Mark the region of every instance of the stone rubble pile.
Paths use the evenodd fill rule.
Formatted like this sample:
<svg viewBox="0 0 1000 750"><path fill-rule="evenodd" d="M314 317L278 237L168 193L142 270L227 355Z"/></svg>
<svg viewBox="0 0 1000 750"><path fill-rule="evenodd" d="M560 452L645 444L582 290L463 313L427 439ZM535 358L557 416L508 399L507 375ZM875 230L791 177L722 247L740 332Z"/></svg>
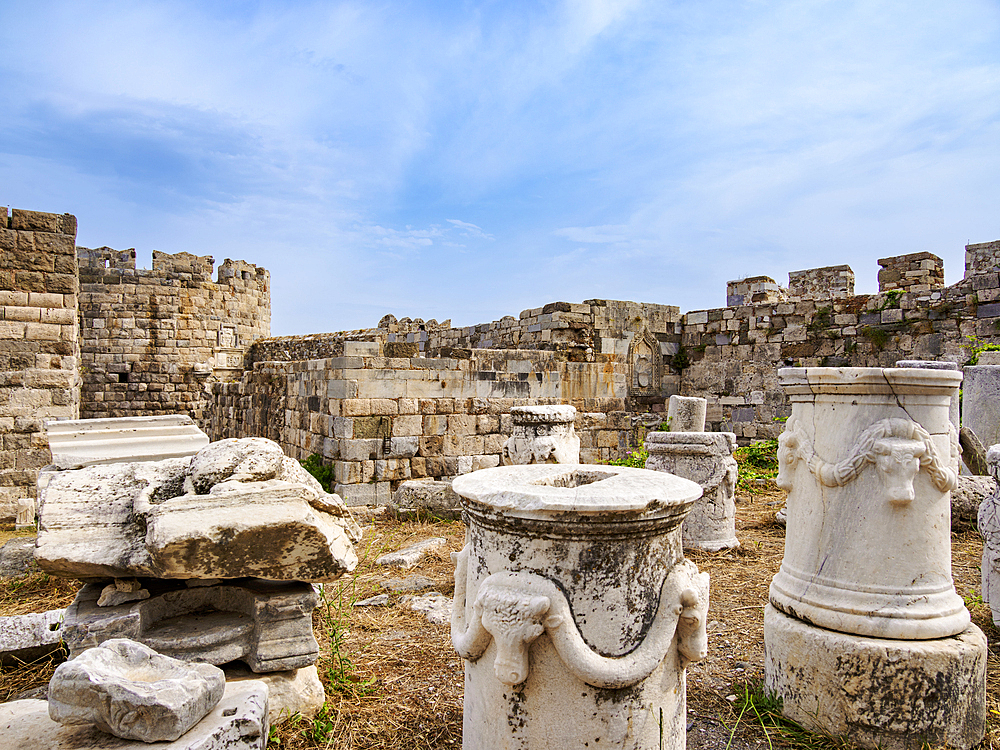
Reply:
<svg viewBox="0 0 1000 750"><path fill-rule="evenodd" d="M314 670L319 648L312 631L312 612L319 600L313 584L333 581L358 564L352 542L360 541L361 531L338 496L327 494L315 479L271 441L259 437L216 441L187 457L97 465L53 473L42 496L36 554L39 567L51 574L87 581L65 613L61 634L74 666L100 646L126 638L156 652L156 659L220 665L239 660L259 678L278 672L274 681L290 698L281 708L288 712L314 713L323 703L323 689ZM139 659L133 649L120 659ZM257 695L262 691L248 682L246 689Z"/></svg>

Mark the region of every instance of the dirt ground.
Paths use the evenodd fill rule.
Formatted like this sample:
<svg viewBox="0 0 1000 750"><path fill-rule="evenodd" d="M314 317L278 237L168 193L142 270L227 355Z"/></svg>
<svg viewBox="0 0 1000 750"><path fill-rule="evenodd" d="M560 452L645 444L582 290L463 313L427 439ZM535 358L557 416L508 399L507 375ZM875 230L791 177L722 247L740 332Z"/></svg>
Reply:
<svg viewBox="0 0 1000 750"><path fill-rule="evenodd" d="M432 625L402 604L403 593L390 593L389 607L353 607L352 603L386 591L384 582L407 575L424 575L435 583L432 590L451 596L453 589L453 567L447 552L460 550L466 530L460 522L406 523L381 518L369 527L359 548L361 562L355 574L324 589L323 601L313 618L322 653L318 666L328 694L326 707L314 721L291 717L272 729L272 747L295 749L401 748L461 748L463 668L450 643L448 625ZM763 677L763 611L769 583L782 561L784 530L772 521L784 495L778 490L754 495L739 493L737 528L741 548L718 553L689 552L687 556L711 576L711 601L709 613L709 657L688 668L688 750L751 750L774 747L851 748L846 742L780 731L756 715L743 697L757 694ZM965 598L976 624L986 632L991 647L988 665L990 725L983 749L1000 750L1000 636L978 594L982 541L972 529L953 535L953 571L958 592ZM5 583L0 590L0 615L62 606L70 600L76 585L39 574ZM374 567L377 556L428 536L445 536L448 549L406 574ZM51 662L0 671L0 700L8 700L47 681L55 662Z"/></svg>

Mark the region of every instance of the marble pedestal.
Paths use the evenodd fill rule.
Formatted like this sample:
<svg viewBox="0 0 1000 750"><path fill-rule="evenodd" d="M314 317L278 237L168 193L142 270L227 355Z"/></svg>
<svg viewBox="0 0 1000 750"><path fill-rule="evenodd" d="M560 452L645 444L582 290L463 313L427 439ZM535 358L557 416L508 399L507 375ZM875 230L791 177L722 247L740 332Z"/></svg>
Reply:
<svg viewBox="0 0 1000 750"><path fill-rule="evenodd" d="M770 587L770 602L779 610L817 626L858 635L909 640L947 637L962 632L971 620L962 600L955 591L951 575L950 492L957 485L958 439L949 417L951 399L961 380L961 372L904 368L788 368L779 370L779 379L793 407L779 442L777 484L788 491L785 548L782 564Z"/></svg>
<svg viewBox="0 0 1000 750"><path fill-rule="evenodd" d="M504 443L502 454L503 465L519 465L552 463L573 464L580 462L580 439L575 433L574 427L576 407L565 405L513 407L511 411L513 425L511 437Z"/></svg>
<svg viewBox="0 0 1000 750"><path fill-rule="evenodd" d="M739 546L735 526L735 489L738 471L738 465L732 454L736 446L735 433L679 432L652 432L647 434L645 443L649 456L645 465L646 469L670 473L698 483L703 491L702 497L694 503L682 526L683 547L716 551Z"/></svg>
<svg viewBox="0 0 1000 750"><path fill-rule="evenodd" d="M708 604L708 577L682 556L679 523L701 491L697 484L668 474L616 466L543 465L497 467L458 477L452 486L462 498L469 528L465 548L456 554L455 595L452 613L452 643L465 661L463 747L467 750L626 748L633 750L684 750L686 730L685 666L707 654L705 616Z"/></svg>
<svg viewBox="0 0 1000 750"><path fill-rule="evenodd" d="M868 638L815 627L785 615L769 605L765 609L765 688L783 697L783 714L809 730L847 737L862 747L886 750L918 750L926 744L967 750L978 744L984 737L987 645L983 632L973 624L954 637L921 641Z"/></svg>

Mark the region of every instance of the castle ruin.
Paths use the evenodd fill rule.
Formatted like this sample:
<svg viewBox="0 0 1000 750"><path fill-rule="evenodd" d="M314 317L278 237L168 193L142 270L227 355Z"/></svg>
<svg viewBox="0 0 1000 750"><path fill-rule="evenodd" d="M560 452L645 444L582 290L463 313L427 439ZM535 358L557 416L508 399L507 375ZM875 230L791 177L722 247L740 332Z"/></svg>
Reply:
<svg viewBox="0 0 1000 750"><path fill-rule="evenodd" d="M855 296L853 271L845 265L791 272L787 289L764 275L728 283L725 307L681 313L675 306L595 299L578 304L555 302L489 323L459 328L432 320L384 318L372 329L270 339L269 272L243 261L224 260L214 281L212 257L154 252L152 270L136 269L134 251L75 248L75 217L0 208L0 341L0 517L13 517L19 498L33 495L36 472L50 460L41 423L48 419L189 413L213 439L258 435L278 441L289 455L302 459L316 453L333 466L338 491L349 504L384 502L404 479L449 477L496 465L511 427L511 408L531 404L575 405L582 462L602 463L640 445L645 429L658 423L669 395L699 396L708 399L707 430L734 432L741 442L777 437L790 410L776 377L779 366L891 366L899 359L968 361L970 338L1000 343L1000 241L967 245L964 279L946 288L941 258L925 252L879 259L879 293Z"/></svg>

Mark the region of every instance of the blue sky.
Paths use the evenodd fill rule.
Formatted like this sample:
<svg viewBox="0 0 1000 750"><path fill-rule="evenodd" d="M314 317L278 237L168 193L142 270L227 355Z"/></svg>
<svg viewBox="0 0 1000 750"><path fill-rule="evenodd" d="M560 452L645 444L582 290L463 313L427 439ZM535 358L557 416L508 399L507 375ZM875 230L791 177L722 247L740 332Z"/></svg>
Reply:
<svg viewBox="0 0 1000 750"><path fill-rule="evenodd" d="M81 246L135 247L142 267L156 250L245 259L271 270L273 335L290 335L374 326L384 313L471 325L556 300L623 299L678 305L684 311L724 305L726 280L766 273L785 286L789 271L847 263L856 271L858 292L875 292L878 257L929 250L945 259L947 284L962 278L965 243L1000 239L1000 3L852 0L484 2L141 2L5 0L0 4L0 204L78 215Z"/></svg>

